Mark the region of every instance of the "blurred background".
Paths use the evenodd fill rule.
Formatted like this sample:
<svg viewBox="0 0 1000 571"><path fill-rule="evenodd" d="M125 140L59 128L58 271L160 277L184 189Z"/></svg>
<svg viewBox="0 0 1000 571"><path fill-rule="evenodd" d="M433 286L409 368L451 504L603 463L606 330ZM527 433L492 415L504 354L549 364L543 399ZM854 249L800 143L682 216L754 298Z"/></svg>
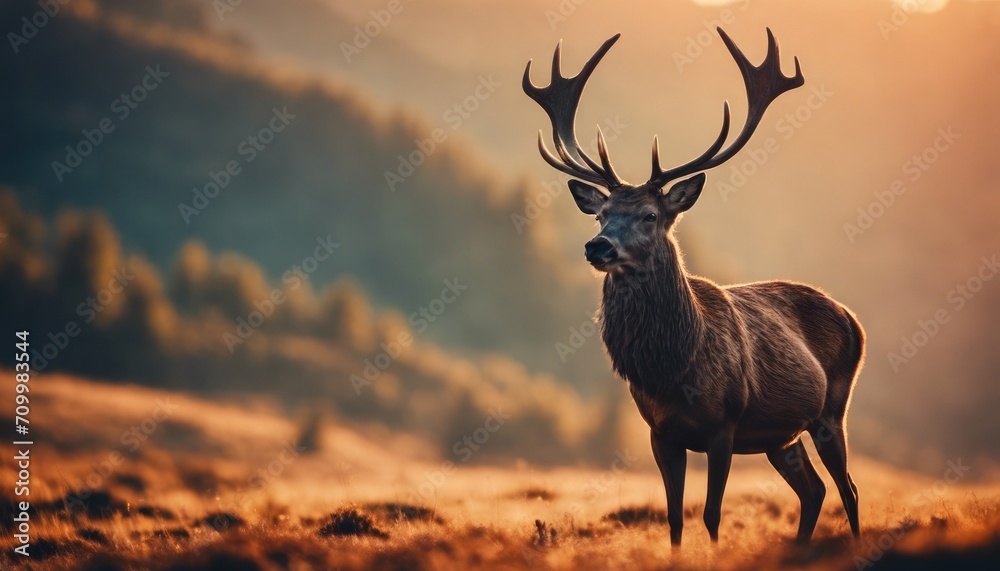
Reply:
<svg viewBox="0 0 1000 571"><path fill-rule="evenodd" d="M691 271L725 283L781 278L815 283L855 311L869 333L868 358L848 417L854 453L937 475L956 457L986 473L1000 453L1000 331L999 198L993 171L1000 146L1000 3L991 1L787 0L633 2L493 0L260 1L198 0L10 0L0 8L7 45L0 51L3 134L0 140L0 312L4 331L30 329L35 371L58 372L118 385L142 385L338 425L386 442L403 434L437 458L464 459L458 443L497 414L505 425L471 458L474 463L549 466L606 465L627 448L648 464L647 435L622 381L614 377L593 323L601 281L583 260L582 244L595 233L594 221L578 212L560 175L542 163L534 142L547 117L520 89L524 63L534 57L534 82L546 84L552 50L562 38L564 73L573 74L608 36L624 34L591 79L578 118L582 141L591 145L601 124L620 174L633 181L646 180L652 136L658 133L664 162L679 164L703 152L719 130L722 102L729 99L738 126L746 115L742 78L714 28L722 25L754 63L764 58L767 26L781 42L783 70L790 74L797 56L807 83L774 102L747 148L715 172L677 232Z"/></svg>

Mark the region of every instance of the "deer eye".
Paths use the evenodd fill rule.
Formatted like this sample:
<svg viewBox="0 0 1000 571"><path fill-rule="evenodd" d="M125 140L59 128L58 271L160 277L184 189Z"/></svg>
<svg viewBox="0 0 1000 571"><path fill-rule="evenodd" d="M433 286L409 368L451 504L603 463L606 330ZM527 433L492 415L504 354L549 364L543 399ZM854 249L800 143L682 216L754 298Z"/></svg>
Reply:
<svg viewBox="0 0 1000 571"><path fill-rule="evenodd" d="M656 214L654 213L650 213L645 216L644 220L647 222L652 222L656 220Z"/></svg>

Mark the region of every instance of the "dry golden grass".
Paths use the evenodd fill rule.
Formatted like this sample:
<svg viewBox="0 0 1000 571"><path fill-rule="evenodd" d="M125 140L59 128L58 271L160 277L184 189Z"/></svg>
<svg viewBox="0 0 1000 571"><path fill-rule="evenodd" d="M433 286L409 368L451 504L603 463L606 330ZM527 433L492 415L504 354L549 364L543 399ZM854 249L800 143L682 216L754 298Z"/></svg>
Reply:
<svg viewBox="0 0 1000 571"><path fill-rule="evenodd" d="M35 414L47 421L34 432L31 561L13 554L8 500L2 503L2 568L47 569L200 569L239 570L372 569L851 569L996 568L1000 557L1000 487L959 480L953 484L905 472L859 457L851 462L861 493L863 539L854 543L832 482L811 547L792 545L798 517L798 500L774 472L756 457L737 462L726 493L720 545L712 546L700 519L706 474L695 465L688 473L683 547L671 550L663 514L662 485L657 474L636 465L624 471L570 468L541 470L519 462L507 467L445 466L421 443L384 434L368 437L328 420L321 429L319 449L304 452L288 446L300 429L266 405L228 406L136 387L113 387L60 376L47 376L35 384ZM169 397L178 407L130 454L120 434L151 415L157 400ZM0 481L13 482L13 468L4 462ZM116 450L124 459L108 471L107 463ZM79 502L65 500L81 490L90 494ZM8 459L13 452L8 445L0 451Z"/></svg>

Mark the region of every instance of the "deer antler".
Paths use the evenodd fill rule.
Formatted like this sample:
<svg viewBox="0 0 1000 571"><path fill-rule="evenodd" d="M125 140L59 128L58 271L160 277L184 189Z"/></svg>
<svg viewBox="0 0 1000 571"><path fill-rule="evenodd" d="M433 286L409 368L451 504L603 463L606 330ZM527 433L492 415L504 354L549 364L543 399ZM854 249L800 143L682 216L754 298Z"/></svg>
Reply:
<svg viewBox="0 0 1000 571"><path fill-rule="evenodd" d="M767 29L768 43L767 55L761 65L755 67L721 28L716 28L739 67L746 87L748 103L748 113L745 125L733 143L719 154L719 152L729 133L730 118L728 102L724 102L724 117L722 129L716 140L707 151L697 158L683 165L664 171L660 168L658 143L655 136L652 153L652 174L648 184L661 188L672 180L701 171L708 170L725 162L738 152L750 139L770 103L783 93L803 85L804 81L797 58L795 58L795 76L786 77L781 70L777 43L770 29Z"/></svg>
<svg viewBox="0 0 1000 571"><path fill-rule="evenodd" d="M554 168L574 177L605 186L611 191L624 184L611 164L603 134L598 126L598 152L601 165L594 161L580 146L575 134L575 119L581 96L587 81L602 58L619 38L621 34L617 34L605 42L587 62L579 74L571 78L563 77L561 73L561 41L554 50L550 85L543 88L535 86L530 79L531 59L525 69L522 84L524 92L539 104L549 116L553 129L553 139L558 158L550 152L544 143L541 130L539 131L538 146L544 160Z"/></svg>

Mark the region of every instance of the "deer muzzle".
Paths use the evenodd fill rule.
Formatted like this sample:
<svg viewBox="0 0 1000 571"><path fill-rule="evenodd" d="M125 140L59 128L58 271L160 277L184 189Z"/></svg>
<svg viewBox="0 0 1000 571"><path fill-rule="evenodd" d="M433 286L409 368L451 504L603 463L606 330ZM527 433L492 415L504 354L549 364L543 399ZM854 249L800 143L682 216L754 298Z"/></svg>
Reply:
<svg viewBox="0 0 1000 571"><path fill-rule="evenodd" d="M611 241L604 236L599 236L585 243L585 256L588 262L595 266L600 266L610 263L618 258L618 253Z"/></svg>

